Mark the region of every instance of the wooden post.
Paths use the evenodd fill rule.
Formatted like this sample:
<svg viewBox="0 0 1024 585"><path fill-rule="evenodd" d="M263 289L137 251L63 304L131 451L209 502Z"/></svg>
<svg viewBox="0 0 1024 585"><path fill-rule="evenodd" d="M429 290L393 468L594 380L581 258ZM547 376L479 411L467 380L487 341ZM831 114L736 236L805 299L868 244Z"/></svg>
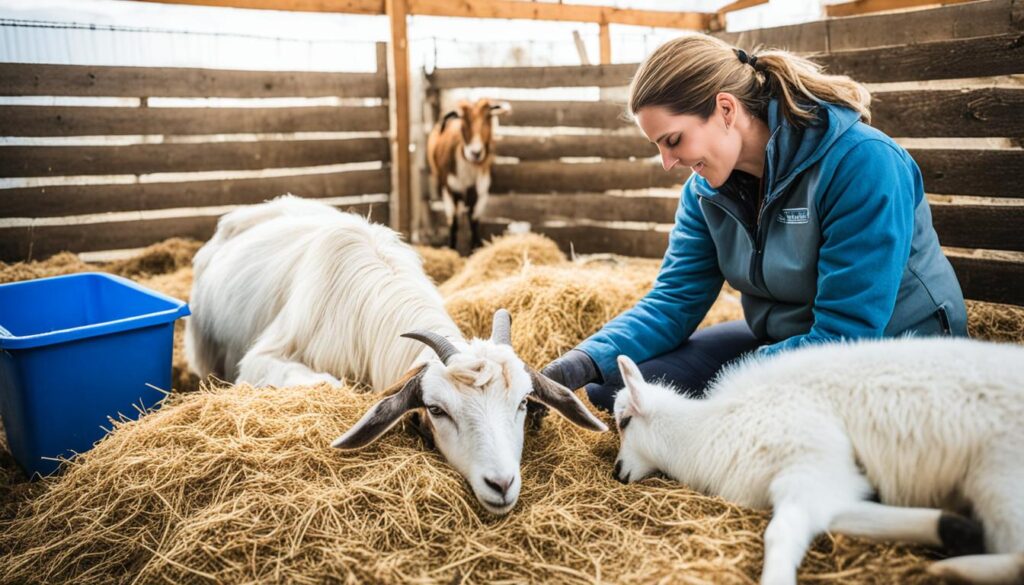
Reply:
<svg viewBox="0 0 1024 585"><path fill-rule="evenodd" d="M409 68L407 34L407 17L408 13L407 0L386 0L386 11L390 21L391 37L389 57L391 81L390 85L390 110L392 114L393 147L394 181L392 190L391 221L392 228L403 233L407 238L411 238L412 216L411 177L409 145L410 144L409 111L410 98L409 91Z"/></svg>
<svg viewBox="0 0 1024 585"><path fill-rule="evenodd" d="M611 41L609 27L609 23L600 23L600 64L611 64Z"/></svg>

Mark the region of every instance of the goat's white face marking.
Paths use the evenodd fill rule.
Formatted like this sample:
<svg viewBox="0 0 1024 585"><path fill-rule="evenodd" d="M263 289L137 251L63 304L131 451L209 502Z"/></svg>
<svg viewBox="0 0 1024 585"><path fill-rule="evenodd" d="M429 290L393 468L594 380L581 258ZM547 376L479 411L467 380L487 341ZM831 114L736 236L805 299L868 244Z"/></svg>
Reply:
<svg viewBox="0 0 1024 585"><path fill-rule="evenodd" d="M452 358L447 367L436 361L430 362L422 382L422 399L433 430L435 444L451 465L466 478L478 501L491 513L505 514L516 504L521 488L520 465L522 452L527 398L533 388L523 362L515 354L511 347L486 340L473 340L466 350Z"/></svg>
<svg viewBox="0 0 1024 585"><path fill-rule="evenodd" d="M650 407L649 402L655 398L635 363L626 356L618 356L618 363L625 385L616 397L614 408L614 416L620 432L620 447L613 474L618 481L625 483L637 481L657 471L657 466L652 462L650 445L652 441L650 423L651 415L657 410Z"/></svg>

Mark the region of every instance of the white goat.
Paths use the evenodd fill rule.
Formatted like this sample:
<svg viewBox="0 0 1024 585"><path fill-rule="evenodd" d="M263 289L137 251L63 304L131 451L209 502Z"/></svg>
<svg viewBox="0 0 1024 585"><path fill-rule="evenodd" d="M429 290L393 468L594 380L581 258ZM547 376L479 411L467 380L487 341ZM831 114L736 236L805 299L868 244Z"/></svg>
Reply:
<svg viewBox="0 0 1024 585"><path fill-rule="evenodd" d="M774 508L766 533L762 584L795 583L797 568L814 536L826 530L857 536L946 546L954 554L981 553L983 549L995 554L955 557L933 564L928 571L940 576L980 583L1024 583L1024 347L952 338L904 338L812 347L764 359L750 358L724 371L711 386L706 399L688 399L667 386L645 383L637 366L624 355L618 358L626 389L616 397L615 414L622 440L614 476L625 483L658 471L697 490L755 508ZM972 512L982 525L941 509ZM880 503L869 501L874 492Z"/></svg>
<svg viewBox="0 0 1024 585"><path fill-rule="evenodd" d="M318 202L288 196L232 212L220 219L216 234L195 256L190 318L187 325L186 350L191 368L202 377L212 374L228 380L259 385L296 386L346 379L367 384L386 396L332 446L351 450L371 443L411 410L426 409L423 424L449 462L467 479L481 505L493 513L507 513L516 502L520 488L519 473L527 398L549 405L576 424L594 430L607 430L570 391L527 367L510 347L508 312L496 312L492 339L467 342L446 312L440 295L423 271L421 257L392 230Z"/></svg>

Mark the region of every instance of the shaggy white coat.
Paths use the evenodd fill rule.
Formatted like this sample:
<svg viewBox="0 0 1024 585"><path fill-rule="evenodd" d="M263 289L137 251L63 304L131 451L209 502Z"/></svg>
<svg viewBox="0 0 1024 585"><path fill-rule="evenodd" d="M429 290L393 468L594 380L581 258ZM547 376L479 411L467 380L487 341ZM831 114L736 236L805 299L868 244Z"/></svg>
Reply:
<svg viewBox="0 0 1024 585"><path fill-rule="evenodd" d="M767 358L751 358L725 370L711 386L706 399L688 399L667 386L645 383L635 365L623 356L619 362L628 388L616 397L616 422L626 421L616 473L620 479L631 482L657 470L700 491L755 508L775 509L765 536L764 583L792 583L807 546L816 534L828 530L876 538L941 544L939 529L940 509L963 511L969 507L983 525L986 550L1003 556L969 556L946 560L931 567L936 573L983 582L1020 582L1024 577L1024 419L1024 347L950 338L906 338L812 347ZM867 501L876 492L881 504Z"/></svg>

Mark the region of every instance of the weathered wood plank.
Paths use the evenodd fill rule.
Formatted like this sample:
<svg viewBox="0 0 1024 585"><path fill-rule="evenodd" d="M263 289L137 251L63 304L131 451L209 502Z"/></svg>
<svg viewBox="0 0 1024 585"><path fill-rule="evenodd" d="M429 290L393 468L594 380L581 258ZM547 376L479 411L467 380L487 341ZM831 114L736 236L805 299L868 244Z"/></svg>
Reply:
<svg viewBox="0 0 1024 585"><path fill-rule="evenodd" d="M1005 75L1024 72L1024 33L1013 33L1006 35L932 42L920 44L835 52L829 54L812 56L814 60L824 65L830 73L845 74L864 83L931 80Z"/></svg>
<svg viewBox="0 0 1024 585"><path fill-rule="evenodd" d="M872 102L872 125L894 137L1011 137L1024 136L1024 89L1006 88L985 88L966 90L939 90L875 92Z"/></svg>
<svg viewBox="0 0 1024 585"><path fill-rule="evenodd" d="M829 50L828 41L828 24L825 20L801 24L750 30L738 32L720 32L713 35L747 51L756 51L763 48L782 49L798 53L824 53Z"/></svg>
<svg viewBox="0 0 1024 585"><path fill-rule="evenodd" d="M922 170L925 192L939 194L968 195L1022 198L1024 193L1024 150L968 150L946 149L908 149L911 155Z"/></svg>
<svg viewBox="0 0 1024 585"><path fill-rule="evenodd" d="M933 223L942 245L965 248L978 248L998 250L1024 251L1024 205L984 205L932 204Z"/></svg>
<svg viewBox="0 0 1024 585"><path fill-rule="evenodd" d="M549 127L555 126L615 129L631 126L635 123L625 117L626 105L608 102L558 101L510 101L511 110L501 121L501 126L526 126Z"/></svg>
<svg viewBox="0 0 1024 585"><path fill-rule="evenodd" d="M391 154L387 138L359 138L344 140L312 140L202 143L198 144L148 144L121 146L0 146L0 177L24 177L174 172L257 169L311 166L370 161L388 161Z"/></svg>
<svg viewBox="0 0 1024 585"><path fill-rule="evenodd" d="M336 197L363 194L390 193L390 169L386 168L372 170L314 174L267 178L126 184L122 185L75 185L6 189L0 190L0 217L21 217L32 218L90 214L110 212L233 205L258 203L285 193L311 198Z"/></svg>
<svg viewBox="0 0 1024 585"><path fill-rule="evenodd" d="M689 173L689 169L665 173L660 164L608 160L598 163L529 162L510 165L496 165L493 169L493 183L491 191L495 193L515 192L524 193L578 192L595 192L620 189L638 189L652 187L673 187L682 185Z"/></svg>
<svg viewBox="0 0 1024 585"><path fill-rule="evenodd" d="M478 68L462 68L438 69L428 76L428 82L434 89L444 89L466 87L497 87L520 88L565 87L612 87L628 85L630 80L638 65L634 64L614 64L608 65L573 66Z"/></svg>
<svg viewBox="0 0 1024 585"><path fill-rule="evenodd" d="M388 130L388 111L386 106L364 107L227 108L145 108L34 106L0 106L0 136L34 136L134 135L147 134L178 135L241 133L346 132L383 131Z"/></svg>
<svg viewBox="0 0 1024 585"><path fill-rule="evenodd" d="M603 136L599 135L581 136L563 135L541 136L503 136L496 141L495 152L500 156L516 157L522 160L550 160L565 157L599 157L613 159L646 158L658 155L658 149L645 138L638 134L627 136Z"/></svg>
<svg viewBox="0 0 1024 585"><path fill-rule="evenodd" d="M831 19L827 20L830 51L839 51L875 47L918 44L939 41L1006 34L1021 30L1021 23L1014 20L1012 14L1012 0L993 0L910 12Z"/></svg>
<svg viewBox="0 0 1024 585"><path fill-rule="evenodd" d="M571 249L580 254L603 253L613 253L628 256L658 258L663 256L668 243L668 232L643 229L608 227L597 225L539 225L531 225L531 231L545 235L555 241L564 252L569 253ZM508 223L504 221L483 219L481 223L481 233L485 240L504 233Z"/></svg>
<svg viewBox="0 0 1024 585"><path fill-rule="evenodd" d="M965 297L969 299L1006 304L1024 305L1024 262L1017 262L987 259L952 255L948 257L956 273Z"/></svg>
<svg viewBox="0 0 1024 585"><path fill-rule="evenodd" d="M142 247L172 237L183 237L204 240L211 238L219 216L195 216L66 225L0 228L0 261L10 262L45 258L60 251L83 252ZM387 217L387 203L372 203L341 206L344 210L380 218Z"/></svg>
<svg viewBox="0 0 1024 585"><path fill-rule="evenodd" d="M13 96L43 95L48 96L147 97L231 97L240 98L337 96L344 97L387 97L387 81L385 76L374 73L276 72L162 67L130 67L0 63L0 79L4 80L0 95Z"/></svg>
<svg viewBox="0 0 1024 585"><path fill-rule="evenodd" d="M678 198L649 196L624 196L600 194L564 194L534 194L496 195L490 198L485 214L489 218L501 218L538 224L554 220L626 221L672 224L679 204Z"/></svg>

